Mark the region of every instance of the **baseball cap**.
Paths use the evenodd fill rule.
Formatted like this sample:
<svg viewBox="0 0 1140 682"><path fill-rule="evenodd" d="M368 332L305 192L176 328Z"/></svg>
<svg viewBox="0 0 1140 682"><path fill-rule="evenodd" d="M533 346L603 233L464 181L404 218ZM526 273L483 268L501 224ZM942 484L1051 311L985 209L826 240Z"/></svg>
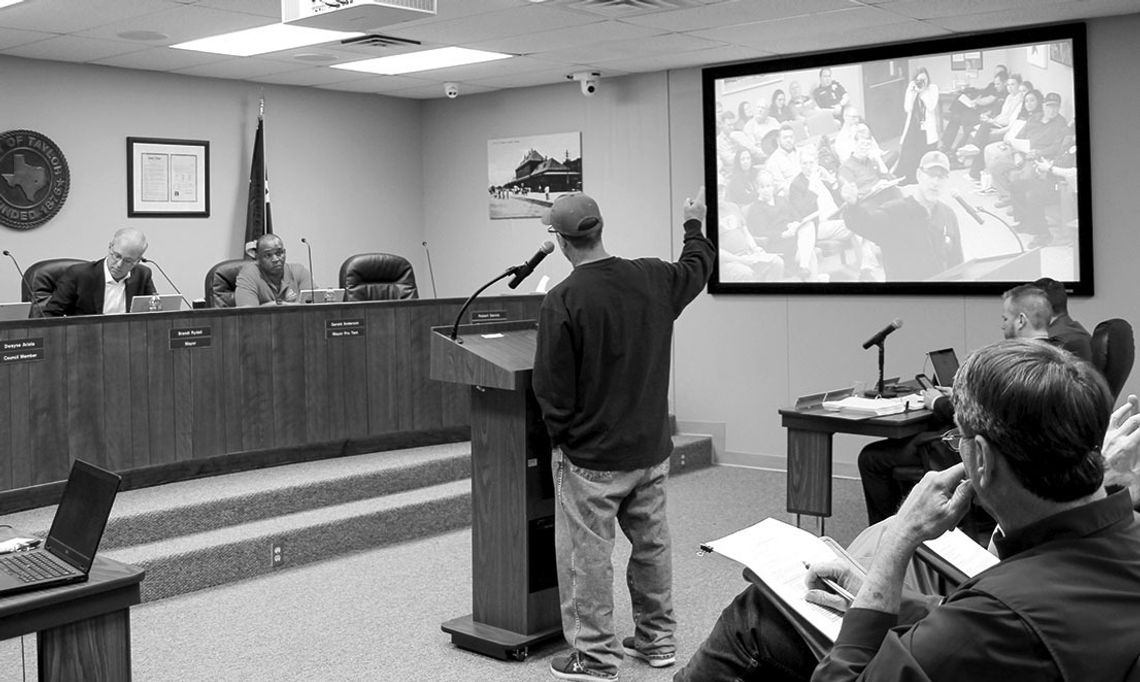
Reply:
<svg viewBox="0 0 1140 682"><path fill-rule="evenodd" d="M551 226L554 230L563 235L572 237L591 234L602 227L603 221L598 205L594 199L584 193L572 193L561 196L555 200L549 210L545 212L542 218L543 224Z"/></svg>
<svg viewBox="0 0 1140 682"><path fill-rule="evenodd" d="M935 150L928 152L922 156L919 165L922 170L928 171L935 167L939 167L944 171L948 173L950 169L948 157L942 152Z"/></svg>
<svg viewBox="0 0 1140 682"><path fill-rule="evenodd" d="M1061 96L1056 92L1051 92L1044 96L1044 103L1054 103L1059 105L1061 102Z"/></svg>

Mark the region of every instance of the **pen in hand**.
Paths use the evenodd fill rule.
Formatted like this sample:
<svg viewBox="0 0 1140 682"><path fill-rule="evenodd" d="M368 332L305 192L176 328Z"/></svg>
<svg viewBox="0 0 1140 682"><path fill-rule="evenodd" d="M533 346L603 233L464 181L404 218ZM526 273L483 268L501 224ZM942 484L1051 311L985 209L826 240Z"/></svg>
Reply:
<svg viewBox="0 0 1140 682"><path fill-rule="evenodd" d="M848 607L853 604L855 597L847 590L835 581L829 578L821 576L815 576L822 582L834 593L846 601ZM803 561L804 568L810 570L810 565L807 561Z"/></svg>

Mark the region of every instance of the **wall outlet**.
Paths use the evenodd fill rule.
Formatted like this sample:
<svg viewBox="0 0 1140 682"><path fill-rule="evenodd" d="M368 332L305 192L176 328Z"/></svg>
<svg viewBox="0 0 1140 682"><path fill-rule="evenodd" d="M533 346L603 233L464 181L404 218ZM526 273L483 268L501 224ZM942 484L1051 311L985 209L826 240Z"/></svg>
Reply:
<svg viewBox="0 0 1140 682"><path fill-rule="evenodd" d="M282 540L276 540L271 543L271 568L278 568L284 565L284 545Z"/></svg>

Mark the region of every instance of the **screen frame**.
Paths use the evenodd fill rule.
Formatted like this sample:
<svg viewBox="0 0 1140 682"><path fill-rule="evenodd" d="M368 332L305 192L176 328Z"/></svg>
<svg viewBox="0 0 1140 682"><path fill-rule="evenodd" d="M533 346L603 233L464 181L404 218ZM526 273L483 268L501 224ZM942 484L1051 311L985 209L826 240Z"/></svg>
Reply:
<svg viewBox="0 0 1140 682"><path fill-rule="evenodd" d="M1090 296L1094 294L1093 243L1087 44L1085 23L1079 22L976 33L936 39L885 44L773 58L702 68L702 115L704 151L704 179L708 209L706 221L708 237L719 250L719 224L716 186L718 182L716 138L716 81L720 79L842 66L858 63L898 59L1072 40L1074 133L1076 137L1078 279L1061 281L1070 295ZM849 295L902 295L989 296L1001 293L1024 281L939 282L721 282L718 255L707 288L710 294Z"/></svg>

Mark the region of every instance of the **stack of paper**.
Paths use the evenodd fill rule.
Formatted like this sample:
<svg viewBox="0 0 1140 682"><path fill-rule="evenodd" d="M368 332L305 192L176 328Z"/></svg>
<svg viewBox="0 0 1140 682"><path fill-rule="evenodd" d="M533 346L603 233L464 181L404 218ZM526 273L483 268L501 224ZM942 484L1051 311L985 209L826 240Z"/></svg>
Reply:
<svg viewBox="0 0 1140 682"><path fill-rule="evenodd" d="M904 398L869 398L857 396L849 396L840 400L830 401L824 401L822 404L825 409L837 411L853 412L870 416L882 416L904 412L906 408L906 402Z"/></svg>

